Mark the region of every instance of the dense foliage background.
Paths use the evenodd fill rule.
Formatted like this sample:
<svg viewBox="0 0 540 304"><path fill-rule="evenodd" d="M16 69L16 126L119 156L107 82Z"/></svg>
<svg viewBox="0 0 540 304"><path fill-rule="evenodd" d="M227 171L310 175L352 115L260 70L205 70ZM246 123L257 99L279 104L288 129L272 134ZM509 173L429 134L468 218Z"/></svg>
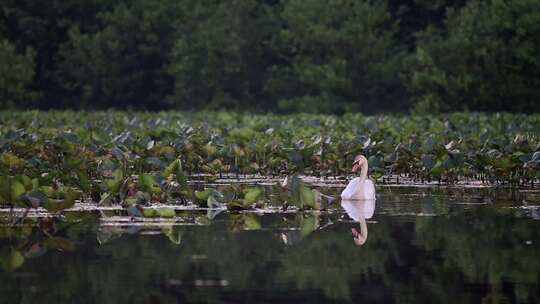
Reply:
<svg viewBox="0 0 540 304"><path fill-rule="evenodd" d="M539 112L540 90L540 2L536 0L433 0L334 0L229 0L53 0L49 1L17 0L2 0L0 6L0 107L5 108L51 108L96 109L111 108L199 110L221 108L260 111L344 112L359 111L370 113L382 111L456 111L463 110Z"/></svg>

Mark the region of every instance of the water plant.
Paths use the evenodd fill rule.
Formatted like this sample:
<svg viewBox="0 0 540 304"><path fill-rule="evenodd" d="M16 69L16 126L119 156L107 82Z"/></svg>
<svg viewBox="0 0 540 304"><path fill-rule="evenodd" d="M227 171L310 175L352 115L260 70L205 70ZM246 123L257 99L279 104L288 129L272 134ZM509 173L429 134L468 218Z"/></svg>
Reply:
<svg viewBox="0 0 540 304"><path fill-rule="evenodd" d="M298 173L322 177L347 175L353 157L358 153L367 155L373 177L380 183L401 181L453 183L465 181L478 181L487 184L531 187L540 179L540 115L459 113L437 116L365 116L357 113L340 116L298 114L292 115L253 115L223 112L184 113L180 112L145 113L117 112L0 112L0 204L30 208L43 207L53 212L68 208L78 199L95 201L101 204L121 204L128 208L156 203L193 201L205 206L225 206L231 209L247 209L257 204L263 192L262 188L198 189L194 192L187 187L189 179L211 181L221 177L266 176L291 176ZM301 186L295 186L288 201L300 208L313 208L313 192Z"/></svg>

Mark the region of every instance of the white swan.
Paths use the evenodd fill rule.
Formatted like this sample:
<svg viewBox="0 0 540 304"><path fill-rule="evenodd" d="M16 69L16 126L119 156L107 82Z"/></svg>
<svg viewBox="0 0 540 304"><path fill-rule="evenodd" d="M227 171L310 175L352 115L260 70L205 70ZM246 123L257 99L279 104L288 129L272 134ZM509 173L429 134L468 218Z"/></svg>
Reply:
<svg viewBox="0 0 540 304"><path fill-rule="evenodd" d="M368 162L366 158L362 155L357 155L353 163L352 172L358 172L360 169L360 176L352 179L346 187L341 194L342 200L375 200L375 189L373 181L367 178L368 166Z"/></svg>
<svg viewBox="0 0 540 304"><path fill-rule="evenodd" d="M353 200L345 199L341 201L341 205L351 219L359 223L361 220L370 219L374 215L375 207L375 200Z"/></svg>

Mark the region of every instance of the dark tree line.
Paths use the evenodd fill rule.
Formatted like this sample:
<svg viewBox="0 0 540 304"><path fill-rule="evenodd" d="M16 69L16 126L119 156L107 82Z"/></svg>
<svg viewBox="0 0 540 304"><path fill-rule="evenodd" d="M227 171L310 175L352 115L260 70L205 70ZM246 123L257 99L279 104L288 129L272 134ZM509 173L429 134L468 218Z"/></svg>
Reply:
<svg viewBox="0 0 540 304"><path fill-rule="evenodd" d="M456 111L465 110L538 112L540 95L540 3L536 0L407 0L370 1L366 0L230 0L226 1L208 0L53 0L44 2L28 0L0 0L0 104L1 108L142 109L227 109L265 111L341 112L358 111L369 113L384 111Z"/></svg>

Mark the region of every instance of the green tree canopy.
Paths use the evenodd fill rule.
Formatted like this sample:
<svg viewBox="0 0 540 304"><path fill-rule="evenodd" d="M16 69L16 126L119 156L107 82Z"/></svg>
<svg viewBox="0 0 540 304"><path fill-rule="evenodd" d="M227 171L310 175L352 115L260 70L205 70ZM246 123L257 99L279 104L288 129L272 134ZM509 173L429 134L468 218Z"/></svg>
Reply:
<svg viewBox="0 0 540 304"><path fill-rule="evenodd" d="M28 105L39 97L32 91L31 86L34 76L34 70L35 66L34 61L34 52L31 48L27 48L25 52L21 54L16 51L15 46L8 41L0 39L0 108L10 108L15 106Z"/></svg>
<svg viewBox="0 0 540 304"><path fill-rule="evenodd" d="M75 93L67 105L74 107L95 108L128 106L140 108L150 105L155 109L163 107L164 98L172 90L172 80L167 74L165 68L168 61L168 52L171 48L174 29L173 21L178 13L174 1L164 0L160 1L134 1L131 5L120 4L113 11L98 14L102 26L97 32L84 33L76 26L69 31L69 42L64 45L60 52L61 61L58 72L60 83L65 90Z"/></svg>
<svg viewBox="0 0 540 304"><path fill-rule="evenodd" d="M309 112L350 110L355 111L374 111L377 106L389 110L396 109L403 105L402 101L396 102L398 98L404 99L405 92L400 84L398 74L400 70L400 53L396 52L394 37L397 27L396 21L391 20L386 1L358 1L354 0L327 1L315 0L301 1L294 0L286 2L282 13L285 24L281 32L281 53L287 60L288 64L273 67L275 71L273 81L269 85L277 98L282 97L279 106L285 110L297 110ZM282 91L288 95L283 96Z"/></svg>
<svg viewBox="0 0 540 304"><path fill-rule="evenodd" d="M507 1L492 0L488 1L470 1L462 10L449 10L445 29L439 30L432 27L420 34L412 69L411 86L418 99L417 109L428 110L457 111L467 109L490 111L496 110L515 111L531 111L538 110L538 99L540 95L540 61L538 55L540 48L540 2L532 0L513 0Z"/></svg>
<svg viewBox="0 0 540 304"><path fill-rule="evenodd" d="M272 59L271 42L278 30L279 23L272 8L263 1L247 0L238 0L225 2L208 0L209 1L183 1L182 9L184 13L177 29L177 35L169 71L175 78L175 91L171 99L177 105L184 108L200 108L203 103L209 108L230 108L241 109L266 107L263 89Z"/></svg>

